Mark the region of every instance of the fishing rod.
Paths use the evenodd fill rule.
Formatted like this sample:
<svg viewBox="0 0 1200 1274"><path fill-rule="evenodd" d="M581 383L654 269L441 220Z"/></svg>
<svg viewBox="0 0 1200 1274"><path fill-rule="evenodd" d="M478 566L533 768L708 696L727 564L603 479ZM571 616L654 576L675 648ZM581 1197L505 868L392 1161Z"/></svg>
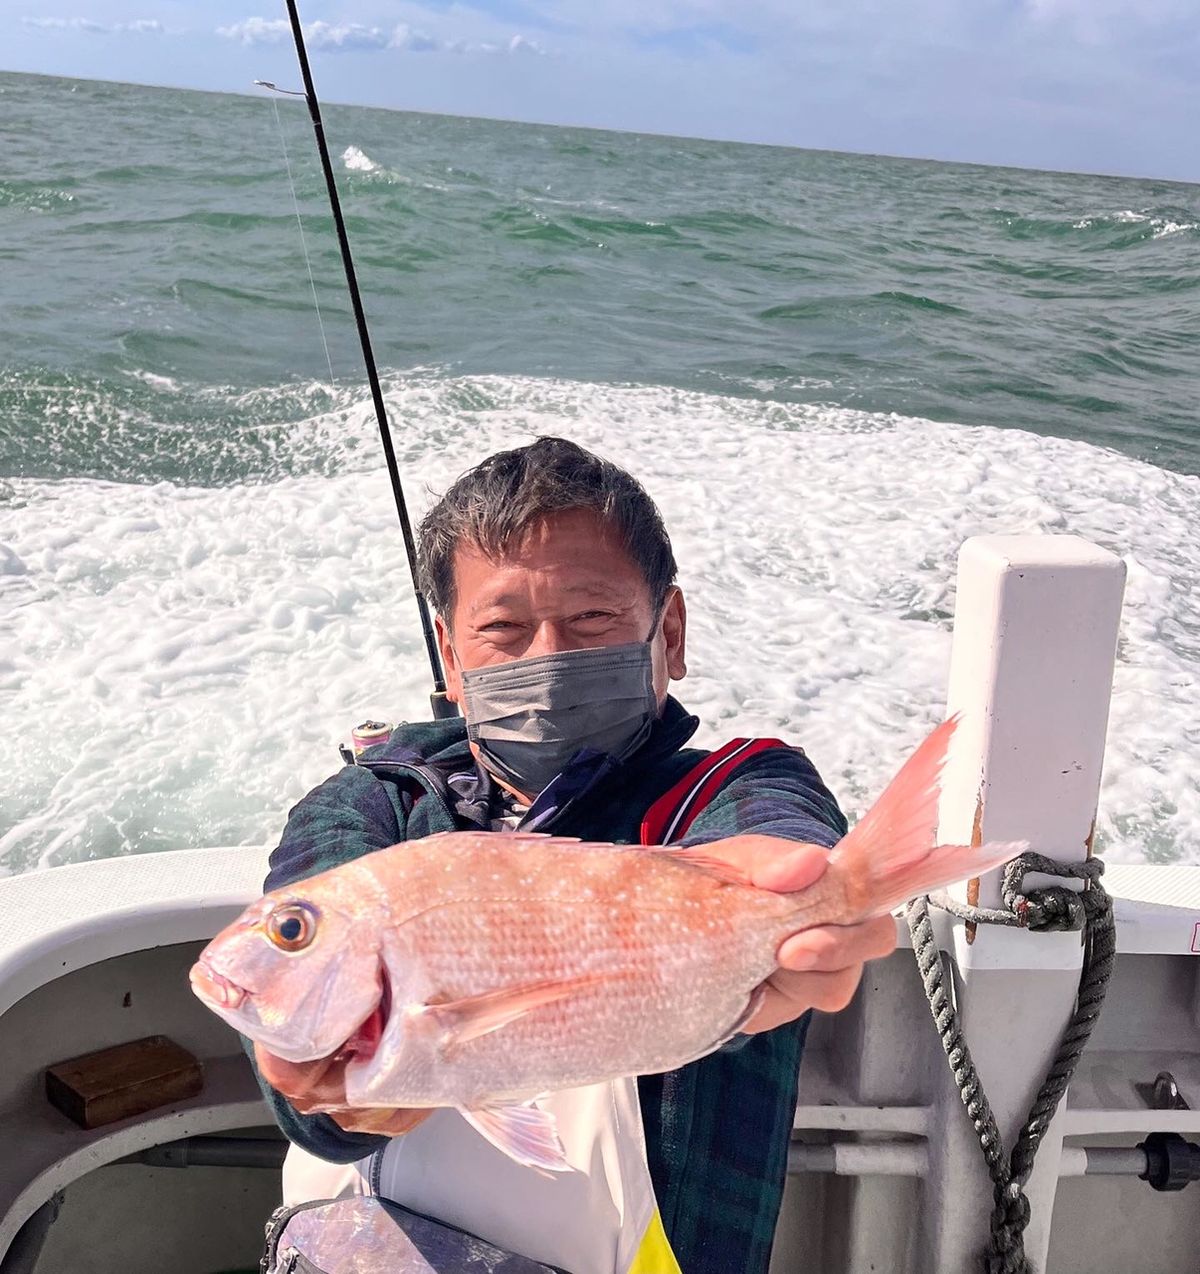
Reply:
<svg viewBox="0 0 1200 1274"><path fill-rule="evenodd" d="M303 94L278 89L268 81L257 81L264 87L295 96L304 96L308 106L327 190L380 435L398 515L434 686L430 699L434 719L457 717L458 707L448 699L429 606L420 588L415 544L361 297L324 131L319 102L313 81L300 21L295 0L285 0L304 86Z"/></svg>

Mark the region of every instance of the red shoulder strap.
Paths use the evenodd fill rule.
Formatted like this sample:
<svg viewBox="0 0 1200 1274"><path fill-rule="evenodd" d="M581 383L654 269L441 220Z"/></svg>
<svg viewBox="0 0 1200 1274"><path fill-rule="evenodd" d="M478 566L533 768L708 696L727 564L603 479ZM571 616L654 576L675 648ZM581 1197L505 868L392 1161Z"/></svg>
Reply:
<svg viewBox="0 0 1200 1274"><path fill-rule="evenodd" d="M780 740L771 738L746 739L738 737L702 760L675 785L649 807L644 816L641 828L640 843L645 846L670 844L682 840L690 827L733 771L750 758L766 750L790 746Z"/></svg>

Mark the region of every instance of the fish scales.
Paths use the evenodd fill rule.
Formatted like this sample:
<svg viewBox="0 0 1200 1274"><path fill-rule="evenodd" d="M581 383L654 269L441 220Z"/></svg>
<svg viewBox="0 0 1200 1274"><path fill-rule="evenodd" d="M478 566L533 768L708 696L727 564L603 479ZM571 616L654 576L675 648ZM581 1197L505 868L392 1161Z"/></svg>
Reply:
<svg viewBox="0 0 1200 1274"><path fill-rule="evenodd" d="M402 1015L393 1014L374 1060L347 1068L347 1093L357 1105L469 1105L485 1095L514 1099L597 1081L614 1074L669 1068L678 1058L708 1051L715 1044L713 1021L728 1031L746 1008L748 991L773 970L777 944L797 906L785 897L724 882L688 864L645 850L503 835L466 835L453 847L457 881L444 891L445 861L436 837L409 853L381 854L364 861L386 896L405 900L394 912L390 932L404 940L383 946L394 998L409 1003L451 1002L492 989L594 976L597 980L496 1030L447 1049L434 1032L418 1042ZM717 977L694 978L697 966L720 970ZM494 1076L510 1077L498 1091Z"/></svg>

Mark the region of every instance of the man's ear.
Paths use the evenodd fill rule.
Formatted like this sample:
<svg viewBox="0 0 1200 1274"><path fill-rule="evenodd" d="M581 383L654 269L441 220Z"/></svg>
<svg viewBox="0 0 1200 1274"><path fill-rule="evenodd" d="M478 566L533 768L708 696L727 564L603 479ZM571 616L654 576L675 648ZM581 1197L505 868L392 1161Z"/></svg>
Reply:
<svg viewBox="0 0 1200 1274"><path fill-rule="evenodd" d="M686 632L687 622L686 607L682 592L677 586L672 586L668 593L663 611L662 628L665 640L667 671L671 680L682 680L686 675Z"/></svg>
<svg viewBox="0 0 1200 1274"><path fill-rule="evenodd" d="M458 666L448 627L439 614L434 616L436 638L445 676L447 698L450 702L461 705L462 699L461 671Z"/></svg>

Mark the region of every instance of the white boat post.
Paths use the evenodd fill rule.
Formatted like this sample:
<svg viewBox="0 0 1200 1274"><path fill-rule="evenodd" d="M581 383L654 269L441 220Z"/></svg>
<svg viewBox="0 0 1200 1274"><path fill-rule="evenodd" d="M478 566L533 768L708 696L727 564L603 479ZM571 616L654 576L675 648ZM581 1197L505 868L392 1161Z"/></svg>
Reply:
<svg viewBox="0 0 1200 1274"><path fill-rule="evenodd" d="M1125 574L1122 559L1075 536L987 536L967 540L960 554L948 708L963 715L945 772L939 839L943 844L1027 839L1033 851L1074 864L1091 853ZM947 937L960 1020L1008 1154L1055 1055L1079 987L1083 943L1079 932L1038 933L986 923L970 929L942 914L941 937ZM948 1065L944 1065L931 1110L923 1230L917 1237L922 1269L979 1270L994 1197L983 1155ZM1045 1270L1061 1155L1064 1100L1042 1141L1026 1193L1032 1208L1024 1248L1031 1269ZM999 869L983 877L971 902L988 909L1001 907ZM1068 882L1040 874L1026 879L1025 888Z"/></svg>

